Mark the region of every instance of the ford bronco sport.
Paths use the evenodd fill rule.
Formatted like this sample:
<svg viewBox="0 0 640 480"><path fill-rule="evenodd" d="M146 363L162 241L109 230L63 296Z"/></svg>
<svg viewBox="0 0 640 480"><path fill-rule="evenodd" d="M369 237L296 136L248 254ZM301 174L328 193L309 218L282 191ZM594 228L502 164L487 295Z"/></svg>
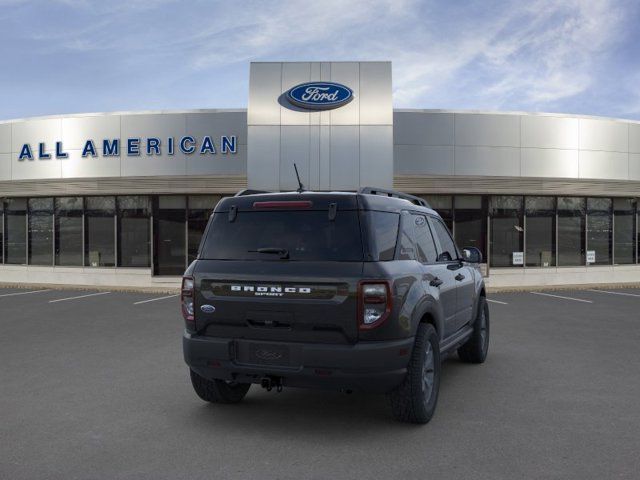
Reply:
<svg viewBox="0 0 640 480"><path fill-rule="evenodd" d="M426 423L432 418L437 402L443 356L456 350L462 362L483 363L487 355L489 339L489 314L482 275L477 268L482 256L475 247L459 251L441 217L422 199L392 191L368 188L355 192L302 192L272 193L245 191L219 201L208 223L196 260L188 267L182 282L181 303L186 326L183 338L184 355L195 391L205 402L232 403L241 401L253 383L271 390L290 386L387 393L394 416L403 422Z"/></svg>

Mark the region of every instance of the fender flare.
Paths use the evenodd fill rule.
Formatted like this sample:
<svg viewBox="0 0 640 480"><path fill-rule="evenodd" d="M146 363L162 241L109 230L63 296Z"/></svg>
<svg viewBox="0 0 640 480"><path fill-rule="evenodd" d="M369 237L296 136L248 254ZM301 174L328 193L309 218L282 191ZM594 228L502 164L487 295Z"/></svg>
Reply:
<svg viewBox="0 0 640 480"><path fill-rule="evenodd" d="M477 314L473 317L472 324L473 324L478 316L479 311L480 299L482 295L486 300L486 291L484 281L481 277L479 282L476 282L475 295L473 310Z"/></svg>
<svg viewBox="0 0 640 480"><path fill-rule="evenodd" d="M415 337L417 332L418 326L426 315L430 316L433 320L433 324L438 334L439 340L442 341L444 337L444 319L442 311L432 299L429 299L419 304L414 310L412 317L412 332Z"/></svg>

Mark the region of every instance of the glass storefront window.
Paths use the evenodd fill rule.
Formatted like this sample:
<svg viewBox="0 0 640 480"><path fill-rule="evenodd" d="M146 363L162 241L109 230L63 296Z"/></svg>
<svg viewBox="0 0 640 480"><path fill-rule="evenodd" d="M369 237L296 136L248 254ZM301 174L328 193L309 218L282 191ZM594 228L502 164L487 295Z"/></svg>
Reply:
<svg viewBox="0 0 640 480"><path fill-rule="evenodd" d="M209 217L220 198L219 196L207 195L202 195L198 196L190 196L188 199L188 263L191 263L196 258L201 238L206 227Z"/></svg>
<svg viewBox="0 0 640 480"><path fill-rule="evenodd" d="M595 261L591 264L598 265L610 265L612 261L612 199L608 198L587 198L587 251L591 251L595 252Z"/></svg>
<svg viewBox="0 0 640 480"><path fill-rule="evenodd" d="M635 218L636 203L635 199L627 198L615 198L613 201L614 215L614 260L615 264L631 264L636 262L635 229L636 229Z"/></svg>
<svg viewBox="0 0 640 480"><path fill-rule="evenodd" d="M125 267L150 267L150 225L151 203L149 197L143 196L122 196L117 198L118 222L118 266Z"/></svg>
<svg viewBox="0 0 640 480"><path fill-rule="evenodd" d="M82 197L61 197L55 199L55 264L62 266L82 266L83 252L83 227L82 223L83 205L83 201Z"/></svg>
<svg viewBox="0 0 640 480"><path fill-rule="evenodd" d="M209 218L220 196L214 195L159 195L155 196L46 197L0 199L0 262L11 264L111 267L152 267L155 275L181 275L186 265L196 258L200 242ZM640 246L640 212L635 198L474 195L421 195L442 217L460 247L473 246L479 248L492 267L514 267L514 252L524 252L524 267L537 267L604 265L625 265L637 263ZM490 222L490 238L487 238L487 217Z"/></svg>
<svg viewBox="0 0 640 480"><path fill-rule="evenodd" d="M28 262L31 265L46 265L51 266L53 263L53 198L31 198L28 202L28 209L29 213L28 224L28 238L29 244L28 253L29 257Z"/></svg>
<svg viewBox="0 0 640 480"><path fill-rule="evenodd" d="M423 195L422 197L428 202L429 206L441 216L450 231L453 231L453 197L450 195Z"/></svg>
<svg viewBox="0 0 640 480"><path fill-rule="evenodd" d="M492 196L490 199L491 233L491 251L490 258L491 266L499 267L522 266L520 262L514 262L516 252L519 254L523 252L523 197L519 196Z"/></svg>
<svg viewBox="0 0 640 480"><path fill-rule="evenodd" d="M87 197L85 201L85 265L93 267L111 267L115 266L115 197Z"/></svg>
<svg viewBox="0 0 640 480"><path fill-rule="evenodd" d="M557 203L558 213L558 266L581 266L585 265L585 224L586 203L584 198L570 197L558 197Z"/></svg>
<svg viewBox="0 0 640 480"><path fill-rule="evenodd" d="M486 239L486 209L482 196L478 195L476 196L455 196L454 201L454 228L453 230L456 243L460 248L471 247L476 247L482 252L483 258L487 258Z"/></svg>
<svg viewBox="0 0 640 480"><path fill-rule="evenodd" d="M154 270L156 275L182 275L186 267L186 196L158 196L158 209L154 214L154 243L155 247Z"/></svg>
<svg viewBox="0 0 640 480"><path fill-rule="evenodd" d="M555 246L556 232L556 214L555 197L525 197L525 204L526 224L525 228L526 242L525 262L526 266L539 267L548 267L555 266L556 262L556 250Z"/></svg>
<svg viewBox="0 0 640 480"><path fill-rule="evenodd" d="M5 236L4 255L5 263L10 264L26 264L27 226L27 202L25 198L5 199L5 213L4 232Z"/></svg>
<svg viewBox="0 0 640 480"><path fill-rule="evenodd" d="M4 202L1 198L0 201L0 259L1 263L4 263Z"/></svg>

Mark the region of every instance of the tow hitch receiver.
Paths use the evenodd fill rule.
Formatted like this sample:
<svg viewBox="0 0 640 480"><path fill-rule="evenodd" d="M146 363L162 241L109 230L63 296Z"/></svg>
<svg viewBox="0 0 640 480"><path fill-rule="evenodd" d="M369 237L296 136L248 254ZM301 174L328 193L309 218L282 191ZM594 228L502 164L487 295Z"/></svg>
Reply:
<svg viewBox="0 0 640 480"><path fill-rule="evenodd" d="M278 393L282 391L283 387L282 382L282 378L274 376L266 376L261 379L261 385L263 389L264 387L267 391L271 391L274 387Z"/></svg>

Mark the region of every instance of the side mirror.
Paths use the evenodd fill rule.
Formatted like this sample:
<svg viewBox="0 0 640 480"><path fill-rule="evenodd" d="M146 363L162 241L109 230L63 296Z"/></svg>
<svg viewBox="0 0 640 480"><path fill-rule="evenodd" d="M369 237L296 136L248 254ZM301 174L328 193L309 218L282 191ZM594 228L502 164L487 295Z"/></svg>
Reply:
<svg viewBox="0 0 640 480"><path fill-rule="evenodd" d="M470 263L482 263L482 259L483 260L481 251L475 247L465 247L463 250L463 260Z"/></svg>

